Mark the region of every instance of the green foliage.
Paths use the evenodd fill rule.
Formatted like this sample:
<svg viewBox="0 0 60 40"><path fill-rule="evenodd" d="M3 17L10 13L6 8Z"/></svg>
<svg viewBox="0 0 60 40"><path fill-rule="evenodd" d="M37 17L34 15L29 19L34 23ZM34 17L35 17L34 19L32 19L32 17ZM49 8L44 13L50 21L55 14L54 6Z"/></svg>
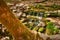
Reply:
<svg viewBox="0 0 60 40"><path fill-rule="evenodd" d="M45 29L42 27L40 28L39 28L38 32L41 32Z"/></svg>
<svg viewBox="0 0 60 40"><path fill-rule="evenodd" d="M55 4L51 5L51 7L55 9L60 9L60 6Z"/></svg>
<svg viewBox="0 0 60 40"><path fill-rule="evenodd" d="M35 7L35 8L40 9L38 8L43 8L43 6L39 4L38 3Z"/></svg>
<svg viewBox="0 0 60 40"><path fill-rule="evenodd" d="M50 29L49 30L52 35L54 31L54 27L55 27L53 23L52 22L48 22L47 25L46 29Z"/></svg>
<svg viewBox="0 0 60 40"><path fill-rule="evenodd" d="M39 8L40 6L38 3L35 7L35 8Z"/></svg>
<svg viewBox="0 0 60 40"><path fill-rule="evenodd" d="M55 27L54 30L54 34L59 33L59 29Z"/></svg>
<svg viewBox="0 0 60 40"><path fill-rule="evenodd" d="M47 25L46 30L47 28L50 32L50 34L55 34L59 32L59 29L55 27L55 26L52 22L48 22Z"/></svg>
<svg viewBox="0 0 60 40"><path fill-rule="evenodd" d="M57 17L59 15L56 13L51 13L51 16Z"/></svg>
<svg viewBox="0 0 60 40"><path fill-rule="evenodd" d="M34 27L33 30L37 31L38 29L38 27Z"/></svg>
<svg viewBox="0 0 60 40"><path fill-rule="evenodd" d="M44 13L44 17L47 17L47 13Z"/></svg>

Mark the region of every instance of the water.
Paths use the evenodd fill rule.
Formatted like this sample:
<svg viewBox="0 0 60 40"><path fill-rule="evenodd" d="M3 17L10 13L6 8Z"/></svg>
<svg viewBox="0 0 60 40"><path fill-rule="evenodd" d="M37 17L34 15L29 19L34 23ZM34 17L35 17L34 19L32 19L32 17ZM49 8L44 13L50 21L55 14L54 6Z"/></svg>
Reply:
<svg viewBox="0 0 60 40"><path fill-rule="evenodd" d="M40 13L40 17L43 18L43 13Z"/></svg>

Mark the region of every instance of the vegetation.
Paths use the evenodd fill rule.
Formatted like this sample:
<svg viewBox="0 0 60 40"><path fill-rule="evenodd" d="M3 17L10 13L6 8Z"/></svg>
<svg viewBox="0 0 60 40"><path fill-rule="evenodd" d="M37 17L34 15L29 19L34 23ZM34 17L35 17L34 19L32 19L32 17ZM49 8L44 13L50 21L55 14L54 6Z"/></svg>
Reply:
<svg viewBox="0 0 60 40"><path fill-rule="evenodd" d="M20 21L14 16L9 8L10 7L7 7L6 3L2 0L0 0L0 21L8 30L13 36L14 38L14 40L36 40L36 39L42 40L44 39L39 36L37 39L37 35L37 34L31 32L31 30L30 30L24 25L23 25L21 21ZM3 9L4 9L4 10L3 11Z"/></svg>
<svg viewBox="0 0 60 40"><path fill-rule="evenodd" d="M60 9L60 6L54 4L50 6L44 6L44 5L37 4L33 6L29 6L30 8L28 8L28 10L26 11L26 9L23 8L22 13L23 13L21 16L18 17L19 19L17 19L17 17L15 17L15 15L14 16L10 9L9 8L3 0L0 0L0 3L1 5L0 5L0 22L4 25L5 25L5 27L8 29L9 32L10 32L10 34L7 31L6 34L5 34L6 36L10 36L11 37L11 35L10 34L12 34L13 37L14 37L14 40L43 40L43 38L40 37L40 35L37 32L43 33L43 34L47 34L47 35L56 35L56 34L59 34L59 31L60 29L56 27L55 27L55 23L52 22L49 20L46 21L46 18L48 18L48 17L51 18L51 17L56 18L60 16L57 13L54 13L52 12L52 13L49 12L51 10L52 11L52 10L57 10ZM25 16L24 17L22 16L23 14L26 14L26 17ZM21 19L23 19L24 18L24 21L21 22ZM48 11L47 13L44 12ZM44 21L43 18L45 18ZM2 35L2 33L0 35ZM24 25L24 24L26 24ZM35 31L37 31L35 32ZM25 11L24 10L25 10ZM49 12L49 13L48 12Z"/></svg>
<svg viewBox="0 0 60 40"><path fill-rule="evenodd" d="M46 33L46 34L51 35L53 35L59 32L59 29L55 27L53 23L51 22L47 22Z"/></svg>
<svg viewBox="0 0 60 40"><path fill-rule="evenodd" d="M55 8L53 9L59 10L60 8L60 6L55 4L53 4L49 7Z"/></svg>

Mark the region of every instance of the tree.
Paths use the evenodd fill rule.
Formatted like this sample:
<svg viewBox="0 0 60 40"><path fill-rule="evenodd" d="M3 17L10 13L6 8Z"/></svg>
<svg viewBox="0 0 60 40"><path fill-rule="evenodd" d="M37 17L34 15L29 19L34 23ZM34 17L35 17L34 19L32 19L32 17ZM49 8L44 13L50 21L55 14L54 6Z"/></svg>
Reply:
<svg viewBox="0 0 60 40"><path fill-rule="evenodd" d="M36 34L32 32L31 33L31 29L30 31L26 26L22 24L22 22L17 19L13 14L9 8L3 0L0 0L0 21L4 26L5 24L5 26L12 35L13 35L14 39L15 40L42 40L44 39L39 36L38 36L37 32Z"/></svg>

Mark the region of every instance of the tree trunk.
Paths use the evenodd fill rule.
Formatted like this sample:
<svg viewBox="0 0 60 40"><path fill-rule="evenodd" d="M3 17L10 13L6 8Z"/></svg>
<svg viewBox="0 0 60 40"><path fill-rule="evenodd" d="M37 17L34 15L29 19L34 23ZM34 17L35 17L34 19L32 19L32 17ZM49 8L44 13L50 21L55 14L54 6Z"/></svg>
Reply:
<svg viewBox="0 0 60 40"><path fill-rule="evenodd" d="M0 0L0 21L8 30L13 36L14 38L14 40L44 40L42 38L37 36L37 34L32 33L31 30L30 30L24 25L23 25L21 21L20 21L14 16L9 8L3 0Z"/></svg>

